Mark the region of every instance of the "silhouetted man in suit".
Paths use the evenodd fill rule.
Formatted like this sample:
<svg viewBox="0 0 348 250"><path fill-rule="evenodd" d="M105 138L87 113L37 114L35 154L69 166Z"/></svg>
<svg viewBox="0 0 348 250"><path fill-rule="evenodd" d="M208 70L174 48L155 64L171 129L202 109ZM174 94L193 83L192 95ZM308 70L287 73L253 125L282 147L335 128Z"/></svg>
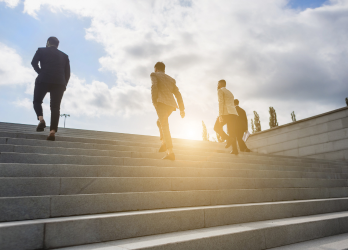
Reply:
<svg viewBox="0 0 348 250"><path fill-rule="evenodd" d="M50 132L47 140L55 141L55 133L57 133L60 114L60 106L62 98L70 77L70 65L68 56L64 53L58 50L59 40L55 37L50 37L47 41L46 47L38 49L31 63L34 69L39 74L35 81L34 98L33 103L35 111L39 121L36 131L44 131L46 124L43 115L42 105L45 95L50 92L51 122L50 125ZM38 64L40 61L40 68Z"/></svg>
<svg viewBox="0 0 348 250"><path fill-rule="evenodd" d="M170 132L169 127L168 119L172 112L177 110L179 104L180 114L183 119L185 116L184 105L181 93L176 85L176 81L171 77L165 73L165 64L162 62L157 62L154 67L154 72L150 75L152 83L151 89L152 101L157 113L158 117L157 125L159 129L160 133L160 138L162 142L159 152L166 152L166 156L162 159L175 160L175 156L172 149L172 140ZM176 97L178 104L175 102L174 96Z"/></svg>
<svg viewBox="0 0 348 250"><path fill-rule="evenodd" d="M239 145L240 151L245 152L251 152L250 149L248 149L245 143L242 138L243 138L244 132L247 132L248 130L248 122L247 118L246 113L243 109L239 107L239 101L238 99L234 99L234 101L235 107L238 113L239 119L238 117L238 122L236 127L236 131L237 139Z"/></svg>
<svg viewBox="0 0 348 250"><path fill-rule="evenodd" d="M222 138L222 139L227 141L227 144L225 148L232 146L231 154L238 155L237 143L236 138L238 119L238 114L235 107L234 102L234 95L226 87L226 80L220 80L217 87L219 107L219 115L214 126L214 131L218 133ZM223 125L227 124L228 136L223 130Z"/></svg>

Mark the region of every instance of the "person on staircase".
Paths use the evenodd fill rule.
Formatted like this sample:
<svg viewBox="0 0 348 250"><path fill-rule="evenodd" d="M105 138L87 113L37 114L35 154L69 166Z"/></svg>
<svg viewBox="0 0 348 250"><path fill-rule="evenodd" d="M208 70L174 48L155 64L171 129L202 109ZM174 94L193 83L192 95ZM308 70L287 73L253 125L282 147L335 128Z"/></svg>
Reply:
<svg viewBox="0 0 348 250"><path fill-rule="evenodd" d="M62 98L70 78L70 64L68 55L59 50L58 51L59 40L55 37L50 37L47 41L46 47L38 48L33 58L31 63L34 69L38 74L35 83L33 104L39 123L36 129L37 133L45 130L46 124L43 115L42 103L45 96L50 91L50 101L51 115L50 132L47 138L47 140L55 141L55 134L58 130L58 126L60 114L60 107ZM40 68L39 64L40 61Z"/></svg>
<svg viewBox="0 0 348 250"><path fill-rule="evenodd" d="M234 104L238 114L238 124L236 127L237 131L236 132L236 137L238 142L239 148L241 152L251 152L250 148L249 150L248 148L243 140L243 137L244 133L248 131L248 122L245 110L239 107L239 101L238 99L234 99Z"/></svg>
<svg viewBox="0 0 348 250"><path fill-rule="evenodd" d="M214 126L214 131L220 135L222 139L227 141L226 148L232 147L231 154L238 155L237 143L236 139L237 135L237 128L239 120L237 111L234 104L234 96L230 91L226 89L226 80L220 80L217 87L219 107L219 115ZM228 136L223 130L223 125L227 124Z"/></svg>
<svg viewBox="0 0 348 250"><path fill-rule="evenodd" d="M166 155L161 159L175 160L175 155L172 148L173 148L171 135L170 133L168 119L172 112L177 110L179 104L180 114L183 119L185 116L184 105L183 101L182 96L178 88L174 79L165 73L165 64L162 62L157 62L154 67L154 72L150 76L152 82L151 91L152 98L152 102L156 110L158 116L157 125L159 129L160 133L161 146L158 152L166 152ZM173 97L175 96L178 103L178 105Z"/></svg>

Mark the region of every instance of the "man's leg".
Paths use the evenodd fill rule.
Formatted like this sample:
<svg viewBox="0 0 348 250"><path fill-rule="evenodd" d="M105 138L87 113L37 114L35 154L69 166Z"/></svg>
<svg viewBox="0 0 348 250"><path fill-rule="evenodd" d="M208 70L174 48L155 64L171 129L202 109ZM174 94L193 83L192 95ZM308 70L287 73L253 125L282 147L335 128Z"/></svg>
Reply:
<svg viewBox="0 0 348 250"><path fill-rule="evenodd" d="M166 145L163 138L163 134L161 124L159 118L157 121L157 125L159 129L160 135L161 146L160 147L158 151L159 152L165 152L167 150Z"/></svg>
<svg viewBox="0 0 348 250"><path fill-rule="evenodd" d="M238 129L237 134L237 139L240 150L240 151L244 152L247 148L246 144L245 143L242 138L243 138L244 132L243 133L242 129Z"/></svg>
<svg viewBox="0 0 348 250"><path fill-rule="evenodd" d="M52 133L57 132L60 115L60 107L62 98L65 90L65 86L63 85L58 84L54 84L50 86L50 94L51 100L50 98L51 115L51 119L50 130Z"/></svg>
<svg viewBox="0 0 348 250"><path fill-rule="evenodd" d="M43 100L44 98L47 93L47 89L45 84L43 83L38 83L36 82L35 84L33 102L33 106L37 116L38 120L43 121L43 111L42 106Z"/></svg>
<svg viewBox="0 0 348 250"><path fill-rule="evenodd" d="M227 122L225 117L228 117L226 116L222 116L225 118L222 123L220 123L219 118L219 116L217 119L214 126L214 131L221 136L221 137L224 141L228 139L228 135L224 132L223 127Z"/></svg>
<svg viewBox="0 0 348 250"><path fill-rule="evenodd" d="M169 127L168 119L172 111L171 111L169 106L162 104L159 103L156 109L158 115L160 126L161 127L163 140L166 145L167 150L171 150L173 146L172 145L172 141L170 132Z"/></svg>
<svg viewBox="0 0 348 250"><path fill-rule="evenodd" d="M163 143L163 135L161 125L159 118L157 121L157 125L159 129L160 135L160 139Z"/></svg>
<svg viewBox="0 0 348 250"><path fill-rule="evenodd" d="M237 137L236 133L236 129L238 116L230 114L227 119L227 125L229 137L230 142L232 146L232 151L234 154L238 154L238 151L236 137Z"/></svg>

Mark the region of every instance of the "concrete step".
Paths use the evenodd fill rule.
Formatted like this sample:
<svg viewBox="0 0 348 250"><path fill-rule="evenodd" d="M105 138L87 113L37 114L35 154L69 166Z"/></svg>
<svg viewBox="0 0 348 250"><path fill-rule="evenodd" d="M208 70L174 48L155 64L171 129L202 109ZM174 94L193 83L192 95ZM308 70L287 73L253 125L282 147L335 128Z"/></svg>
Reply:
<svg viewBox="0 0 348 250"><path fill-rule="evenodd" d="M106 193L135 192L166 191L208 190L239 189L243 188L248 189L271 188L304 188L335 187L347 187L347 179L341 179L336 180L324 179L302 178L255 178L223 177L18 177L14 178L8 177L2 177L0 180L0 197L31 196L54 195L81 194Z"/></svg>
<svg viewBox="0 0 348 250"><path fill-rule="evenodd" d="M108 144L112 144L147 147L150 143L152 147L157 148L159 147L159 143L157 140L152 142L146 141L146 143L135 141L130 141L126 139L120 140L110 140L111 137L107 137L109 140L105 139L98 139L80 137L60 137L56 140L75 142L96 143ZM180 143L174 144L175 148L191 149L197 149L210 150L215 152L226 153L230 152L224 148L224 144L211 142L193 141L184 139L185 143ZM300 158L284 156L267 155L259 154L246 154L248 158L253 156L253 155L267 159L271 158L272 160L279 159L284 161L301 162L306 162L326 164L331 164L347 166L348 164L344 162L338 161L334 161L319 159ZM33 132L33 134L21 133L13 133L5 131L1 132L0 130L0 137L19 138L37 139L43 141L46 139L46 135L41 135L43 134Z"/></svg>
<svg viewBox="0 0 348 250"><path fill-rule="evenodd" d="M89 138L95 138L100 139L100 138L117 140L138 141L143 141L155 143L158 143L158 137L154 136L134 135L130 134L126 134L111 132L96 131L73 129L68 129L60 128L60 131L58 132L59 136L62 135L62 137ZM46 135L42 135L42 133L35 132L36 125L13 124L7 123L0 123L0 131L4 132L20 133L24 133L34 135L40 135L41 139L45 139ZM218 148L225 151L224 144L220 143L209 142L205 142L194 140L178 139L174 138L173 140L176 148L176 143L179 144L190 145L194 147L201 147ZM302 158L302 160L312 160L314 161L319 160L322 162L332 163L334 162L343 164L347 166L347 162L333 161L320 159L316 159ZM296 157L282 156L271 156L286 159L297 159ZM0 132L0 137L2 133Z"/></svg>
<svg viewBox="0 0 348 250"><path fill-rule="evenodd" d="M151 153L149 156L159 158L164 155L158 152L158 145L146 144L139 146L119 145L92 143L88 143L57 141L53 143L45 140L40 140L16 138L10 138L0 137L0 152L22 152L45 153L66 154L67 150L72 155L74 151L76 154L101 155L111 155L115 154L115 151L130 152L146 152ZM237 158L240 160L256 161L259 163L263 162L275 164L288 164L292 165L300 163L304 165L314 164L315 167L319 163L302 162L288 159L286 160L275 157L271 158L260 157L258 154L249 154L247 155L243 154ZM204 158L208 157L213 159L220 158L230 159L231 156L226 152L222 150L212 150L208 149L200 150L195 148L190 150L190 156L194 155L200 158L204 157ZM182 158L184 154L187 159L188 150L179 148L174 152ZM321 167L348 167L341 164L331 163L332 164L321 163ZM123 142L126 144L130 142Z"/></svg>
<svg viewBox="0 0 348 250"><path fill-rule="evenodd" d="M251 163L247 160L241 162L233 159L238 158L231 155L232 159L230 162L198 161L177 160L175 161L162 160L150 158L132 158L135 157L142 156L141 153L124 153L134 157L116 157L100 156L78 155L45 154L26 153L2 152L0 155L0 163L18 163L41 164L65 164L88 165L109 165L132 166L149 166L172 167L177 167L181 168L186 167L213 168L238 168L266 170L278 170L295 171L318 172L343 173L348 173L348 169L339 167L307 167L300 164L299 166L283 165L276 165L256 163ZM115 152L121 154L125 152Z"/></svg>
<svg viewBox="0 0 348 250"><path fill-rule="evenodd" d="M292 244L280 247L272 248L269 250L297 250L301 249L314 250L343 250L347 249L348 243L348 233L337 235L336 235L308 241Z"/></svg>
<svg viewBox="0 0 348 250"><path fill-rule="evenodd" d="M348 187L339 187L337 188L294 188L288 189L284 188L256 189L199 190L185 191L135 192L124 193L60 195L42 196L14 197L4 197L0 198L0 221L13 221L39 219L81 215L147 210L173 208L224 205L270 202L321 199L340 198L347 198L348 191Z"/></svg>
<svg viewBox="0 0 348 250"><path fill-rule="evenodd" d="M278 202L266 203L200 207L152 210L68 217L15 222L6 222L0 223L0 235L2 235L0 245L7 249L30 249L55 248L109 241L140 237L144 236L198 229L209 228L213 230L220 226L262 221L264 226L237 226L240 230L229 232L233 234L246 230L249 239L255 238L251 228L259 233L258 240L260 240L265 233L274 239L267 241L267 247L275 247L281 244L287 244L310 239L314 236L326 236L332 234L344 233L348 231L348 207L347 198L341 199L314 200L304 201ZM217 249L210 247L215 246L209 242L210 248L204 249ZM276 220L281 219L273 223L266 220ZM176 239L176 244L180 244L181 240ZM183 249L193 249L187 245ZM288 230L296 228L295 232ZM296 219L288 219L294 217ZM194 249L202 249L195 247Z"/></svg>
<svg viewBox="0 0 348 250"><path fill-rule="evenodd" d="M257 250L261 250L273 248L333 235L348 233L348 212L336 212L338 213L324 214L273 220L245 223L234 225L223 226L191 230L180 232L149 236L123 240L113 241L73 247L59 248L66 250L126 250L169 250L178 249L223 250L227 249L232 250L250 249Z"/></svg>
<svg viewBox="0 0 348 250"><path fill-rule="evenodd" d="M117 157L137 158L154 159L161 159L164 155L163 153L153 152L122 151L106 150L83 149L56 147L29 146L0 144L0 152L4 153L9 152L29 154L43 154L49 157L49 155L61 155L61 158L67 156L78 156ZM289 162L270 161L261 159L256 159L240 158L237 156L226 154L219 154L217 153L206 156L202 155L188 154L185 151L185 154L176 154L176 159L186 161L199 161L219 163L222 162L265 164L306 167L310 167L313 165L306 163L296 163L296 164ZM336 168L344 172L348 173L348 167L336 166L324 166L328 168ZM15 156L10 162L20 162L18 156ZM50 164L59 163L68 164L68 162L47 162L45 161L41 163L52 163ZM0 156L0 162L7 162L9 161L3 161L3 156ZM51 160L54 160L53 156Z"/></svg>
<svg viewBox="0 0 348 250"><path fill-rule="evenodd" d="M219 168L219 164L215 168L189 167L183 167L179 168L175 167L163 167L141 166L85 165L48 164L5 163L0 163L0 177L233 177L256 178L309 178L332 179L348 179L348 173L333 173L325 171L319 172L319 168L317 172L301 171L296 171L278 170L275 166L272 170L256 169L251 169L246 166L237 164L235 168Z"/></svg>
<svg viewBox="0 0 348 250"><path fill-rule="evenodd" d="M128 137L112 136L93 136L74 134L63 134L58 132L56 136L56 141L62 141L85 142L96 142L103 143L107 144L113 141L127 141L131 143L154 144L160 145L159 137L147 138L149 137L142 138L137 136L133 138ZM220 149L226 151L224 144L212 142L206 142L194 140L190 140L178 139L173 138L173 143L174 147L181 146L193 148L201 148ZM0 130L0 137L21 138L32 139L45 140L47 136L47 133L42 133L22 131L14 131Z"/></svg>
<svg viewBox="0 0 348 250"><path fill-rule="evenodd" d="M46 141L47 132L37 133L33 125L0 123L0 249L48 249L82 245L80 249L99 249L97 242L108 242L99 246L115 249L189 249L259 249L252 246L269 248L304 240L348 231L348 174L348 164L343 162L279 156L263 155L252 153L233 156L224 148L224 144L180 139L173 139L177 161L159 160L164 154L157 152L160 143L158 137L72 129L60 129L55 142Z"/></svg>
<svg viewBox="0 0 348 250"><path fill-rule="evenodd" d="M159 143L153 144L143 144L135 143L127 141L117 141L118 145L109 144L89 143L74 142L64 141L55 141L54 143L44 140L39 140L31 139L0 137L0 144L4 145L5 144L17 146L37 146L55 148L69 148L84 149L101 150L124 151L149 152L158 152ZM228 150L203 149L195 148L190 148L190 154L198 155L211 156L209 155L224 156L221 153L229 154ZM249 154L247 159L255 159L270 160L269 158L259 157L261 155L253 154ZM176 151L177 154L187 154L187 148L182 149L180 146ZM285 160L274 157L273 161L284 162ZM13 151L10 147L8 150L5 146L3 151ZM291 161L292 163L298 161ZM121 145L122 142L125 145ZM240 157L243 158L243 155Z"/></svg>
<svg viewBox="0 0 348 250"><path fill-rule="evenodd" d="M94 148L107 147L113 150L117 148L111 146L122 146L148 148L153 148L157 151L160 146L160 142L142 142L122 140L91 139L87 138L61 137L57 137L54 143L46 141L46 136L33 135L29 134L20 134L20 135L8 133L8 134L0 132L1 137L0 138L1 144L12 144L19 145L48 146L50 147L59 145L63 147L73 147ZM215 147L215 145L211 145L211 147L195 147L189 144L176 144L176 149L186 149L198 151L215 152L224 153L228 153L231 151L222 147ZM91 145L78 145L80 144L93 144Z"/></svg>

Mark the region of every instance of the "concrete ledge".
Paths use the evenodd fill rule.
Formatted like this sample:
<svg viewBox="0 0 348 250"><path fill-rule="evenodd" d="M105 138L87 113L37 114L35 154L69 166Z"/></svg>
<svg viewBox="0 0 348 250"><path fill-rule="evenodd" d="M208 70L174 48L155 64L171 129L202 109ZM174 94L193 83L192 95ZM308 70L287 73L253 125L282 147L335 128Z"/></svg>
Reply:
<svg viewBox="0 0 348 250"><path fill-rule="evenodd" d="M309 171L320 171L325 168L329 171L344 173L348 173L348 167L341 165L320 164L314 163L294 163L294 164L287 162L279 163L279 162L255 160L241 159L231 156L230 160L226 157L226 161L221 161L217 163L213 161L198 161L200 160L192 161L184 160L168 161L150 158L115 157L101 156L75 155L43 154L26 153L2 152L0 155L0 163L19 163L42 164L59 164L94 165L105 165L138 166L149 166L172 167L197 167L212 168L216 167L223 168L230 168L234 166L240 166L244 163L248 166L260 169L274 169L283 170L287 169L300 171L306 168ZM326 168L326 167L330 166L330 168Z"/></svg>
<svg viewBox="0 0 348 250"><path fill-rule="evenodd" d="M90 250L94 249L102 250L115 249L119 250L126 249L162 250L185 249L200 249L205 250L218 249L229 249L233 250L248 249L262 250L266 249L318 238L339 234L346 233L348 229L346 225L348 212L338 212L338 213L307 216L297 218L281 219L247 223L186 231L152 236L142 237L132 239L113 241L103 243L72 247L62 248L65 250Z"/></svg>
<svg viewBox="0 0 348 250"><path fill-rule="evenodd" d="M242 164L238 164L233 168L225 168L217 166L215 168L183 167L179 168L173 167L132 166L94 165L77 165L55 164L36 164L14 163L0 163L0 177L233 177L256 178L309 178L332 179L348 179L348 173L341 173L331 172L332 168L319 168L314 172L307 171L306 167L300 171L294 170L280 170L276 168L264 169L251 168Z"/></svg>
<svg viewBox="0 0 348 250"><path fill-rule="evenodd" d="M32 225L44 225L44 246L47 248L53 248L130 238L161 233L175 232L203 228L208 228L218 226L272 219L281 219L296 216L306 216L320 213L344 211L348 209L348 199L337 199L335 200L321 200L307 201L277 202L248 205L237 205L206 207L188 208L170 209L135 212L116 213L101 215L72 217L68 218L45 219L37 221L1 223L0 230L9 227L13 229L12 235L27 235L26 231L23 231L23 223L27 226ZM266 245L271 247L292 242L294 237L289 240L289 231L283 227L275 226L266 228L265 237L271 239L270 243L266 241ZM292 225L298 228L298 230L290 231L292 235L302 239L309 235L321 235L322 231L317 229L303 235L298 233L303 227L303 223L306 223L308 227L320 224L323 231L328 230L322 228L327 222L316 222L301 218L303 219L302 225ZM338 218L348 221L348 212L342 212L335 216L331 215L327 217L335 217L337 225L340 224ZM333 226L328 228L338 233L340 232L339 225L335 229ZM281 237L274 237L279 231L286 234ZM348 230L348 226L342 226L341 230ZM7 245L0 243L0 245L6 247ZM16 232L18 226L20 230Z"/></svg>
<svg viewBox="0 0 348 250"><path fill-rule="evenodd" d="M248 141L248 146L255 151L260 153L284 155L285 156L306 156L323 158L320 154L327 153L333 153L342 150L348 150L348 108L344 107L324 114L274 128L253 134ZM340 154L331 154L329 159L336 160L347 160L344 155Z"/></svg>
<svg viewBox="0 0 348 250"><path fill-rule="evenodd" d="M205 190L237 189L246 188L244 189L267 188L300 188L337 187L347 187L347 180L343 179L339 180L317 179L293 178L280 178L274 179L266 178L262 178L214 177L160 177L140 177L142 178L132 177L97 177L81 178L67 177L58 178L52 177L48 177L36 178L32 177L12 178L0 178L0 197L7 197L30 196L55 195L82 194L107 193L134 192L167 191Z"/></svg>
<svg viewBox="0 0 348 250"><path fill-rule="evenodd" d="M348 243L348 233L344 234L343 234L312 240L303 242L275 248L269 249L272 250L295 250L302 249L323 250L338 250L347 249Z"/></svg>
<svg viewBox="0 0 348 250"><path fill-rule="evenodd" d="M74 148L52 147L37 146L17 145L13 145L9 144L1 145L0 143L0 152L5 153L16 153L29 154L52 155L53 158L55 155L70 156L86 156L93 157L91 156L102 157L118 157L137 158L156 159L160 159L163 157L163 153L153 152L122 151L107 150L85 149ZM256 163L286 165L294 165L294 162L290 161L282 161L275 159L267 159L260 157L252 157L248 158L236 156L230 154L210 153L202 155L195 155L193 151L191 154L187 154L185 150L184 154L180 154L176 153L176 160L196 161L217 162L239 162ZM308 165L311 163L296 163L304 166ZM329 165L338 166L343 166L339 164L332 163ZM16 155L15 159L19 159ZM1 161L1 155L0 157L0 163Z"/></svg>
<svg viewBox="0 0 348 250"><path fill-rule="evenodd" d="M345 198L348 188L342 187L340 188L300 188L284 189L280 188L264 189L243 189L221 190L181 191L171 191L151 192L96 194L44 196L0 198L0 221L10 221L36 219L93 214L160 209L186 207L239 204L266 202L303 200L316 199Z"/></svg>

